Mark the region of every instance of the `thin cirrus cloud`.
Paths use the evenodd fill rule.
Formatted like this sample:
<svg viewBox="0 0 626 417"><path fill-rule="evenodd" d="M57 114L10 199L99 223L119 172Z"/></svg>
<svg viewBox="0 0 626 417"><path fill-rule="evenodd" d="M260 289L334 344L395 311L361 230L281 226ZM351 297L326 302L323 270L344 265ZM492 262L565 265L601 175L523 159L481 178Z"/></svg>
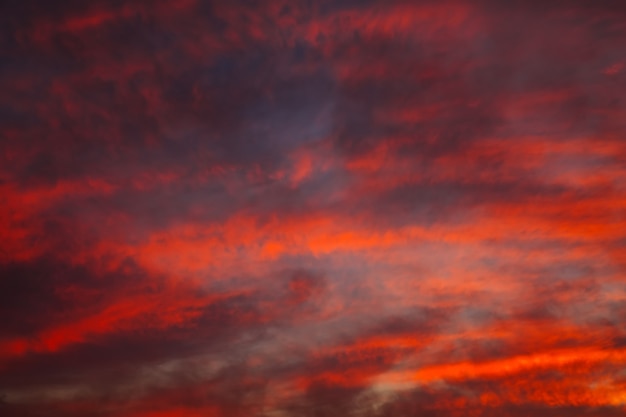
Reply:
<svg viewBox="0 0 626 417"><path fill-rule="evenodd" d="M133 417L206 416L617 416L626 413L626 232L626 55L626 9L619 1L452 1L181 1L4 2L0 16L0 132L0 414L10 416L110 416Z"/></svg>

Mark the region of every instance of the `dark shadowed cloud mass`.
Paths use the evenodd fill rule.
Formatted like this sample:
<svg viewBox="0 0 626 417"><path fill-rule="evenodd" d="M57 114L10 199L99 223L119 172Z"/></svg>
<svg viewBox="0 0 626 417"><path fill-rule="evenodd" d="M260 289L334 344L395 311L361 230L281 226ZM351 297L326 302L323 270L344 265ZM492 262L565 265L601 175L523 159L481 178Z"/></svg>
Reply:
<svg viewBox="0 0 626 417"><path fill-rule="evenodd" d="M5 0L0 5L0 415L10 417L413 417L561 417L624 416L626 405L626 3L615 0L498 1L416 0L235 0L69 1Z"/></svg>

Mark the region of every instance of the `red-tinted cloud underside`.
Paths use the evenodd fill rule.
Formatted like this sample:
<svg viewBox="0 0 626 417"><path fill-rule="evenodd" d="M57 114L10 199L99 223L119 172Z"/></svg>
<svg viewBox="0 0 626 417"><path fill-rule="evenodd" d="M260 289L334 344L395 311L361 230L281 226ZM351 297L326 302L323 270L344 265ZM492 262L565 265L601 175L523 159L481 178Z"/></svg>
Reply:
<svg viewBox="0 0 626 417"><path fill-rule="evenodd" d="M3 1L0 14L0 416L100 416L104 417L241 416L373 417L410 416L620 416L626 413L626 10L622 1L471 1L335 0L291 1L108 0L51 2Z"/></svg>

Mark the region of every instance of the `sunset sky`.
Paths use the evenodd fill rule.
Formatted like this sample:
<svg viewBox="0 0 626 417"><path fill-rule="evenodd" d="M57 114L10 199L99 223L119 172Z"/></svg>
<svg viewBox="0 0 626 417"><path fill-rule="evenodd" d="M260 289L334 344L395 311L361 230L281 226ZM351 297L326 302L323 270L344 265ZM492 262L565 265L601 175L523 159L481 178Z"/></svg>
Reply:
<svg viewBox="0 0 626 417"><path fill-rule="evenodd" d="M91 0L4 0L0 5L0 417L613 417L626 415L626 2L622 0Z"/></svg>

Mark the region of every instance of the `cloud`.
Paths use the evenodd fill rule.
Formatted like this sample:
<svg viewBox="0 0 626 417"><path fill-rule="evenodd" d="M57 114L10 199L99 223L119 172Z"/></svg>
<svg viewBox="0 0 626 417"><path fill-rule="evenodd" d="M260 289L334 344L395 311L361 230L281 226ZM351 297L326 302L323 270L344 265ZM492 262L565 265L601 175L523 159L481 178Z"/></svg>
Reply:
<svg viewBox="0 0 626 417"><path fill-rule="evenodd" d="M364 416L610 416L624 413L624 298L626 207L624 73L625 7L616 1L411 2L402 0L230 1L162 0L132 3L109 0L55 3L4 1L0 21L0 285L0 414L11 416Z"/></svg>

